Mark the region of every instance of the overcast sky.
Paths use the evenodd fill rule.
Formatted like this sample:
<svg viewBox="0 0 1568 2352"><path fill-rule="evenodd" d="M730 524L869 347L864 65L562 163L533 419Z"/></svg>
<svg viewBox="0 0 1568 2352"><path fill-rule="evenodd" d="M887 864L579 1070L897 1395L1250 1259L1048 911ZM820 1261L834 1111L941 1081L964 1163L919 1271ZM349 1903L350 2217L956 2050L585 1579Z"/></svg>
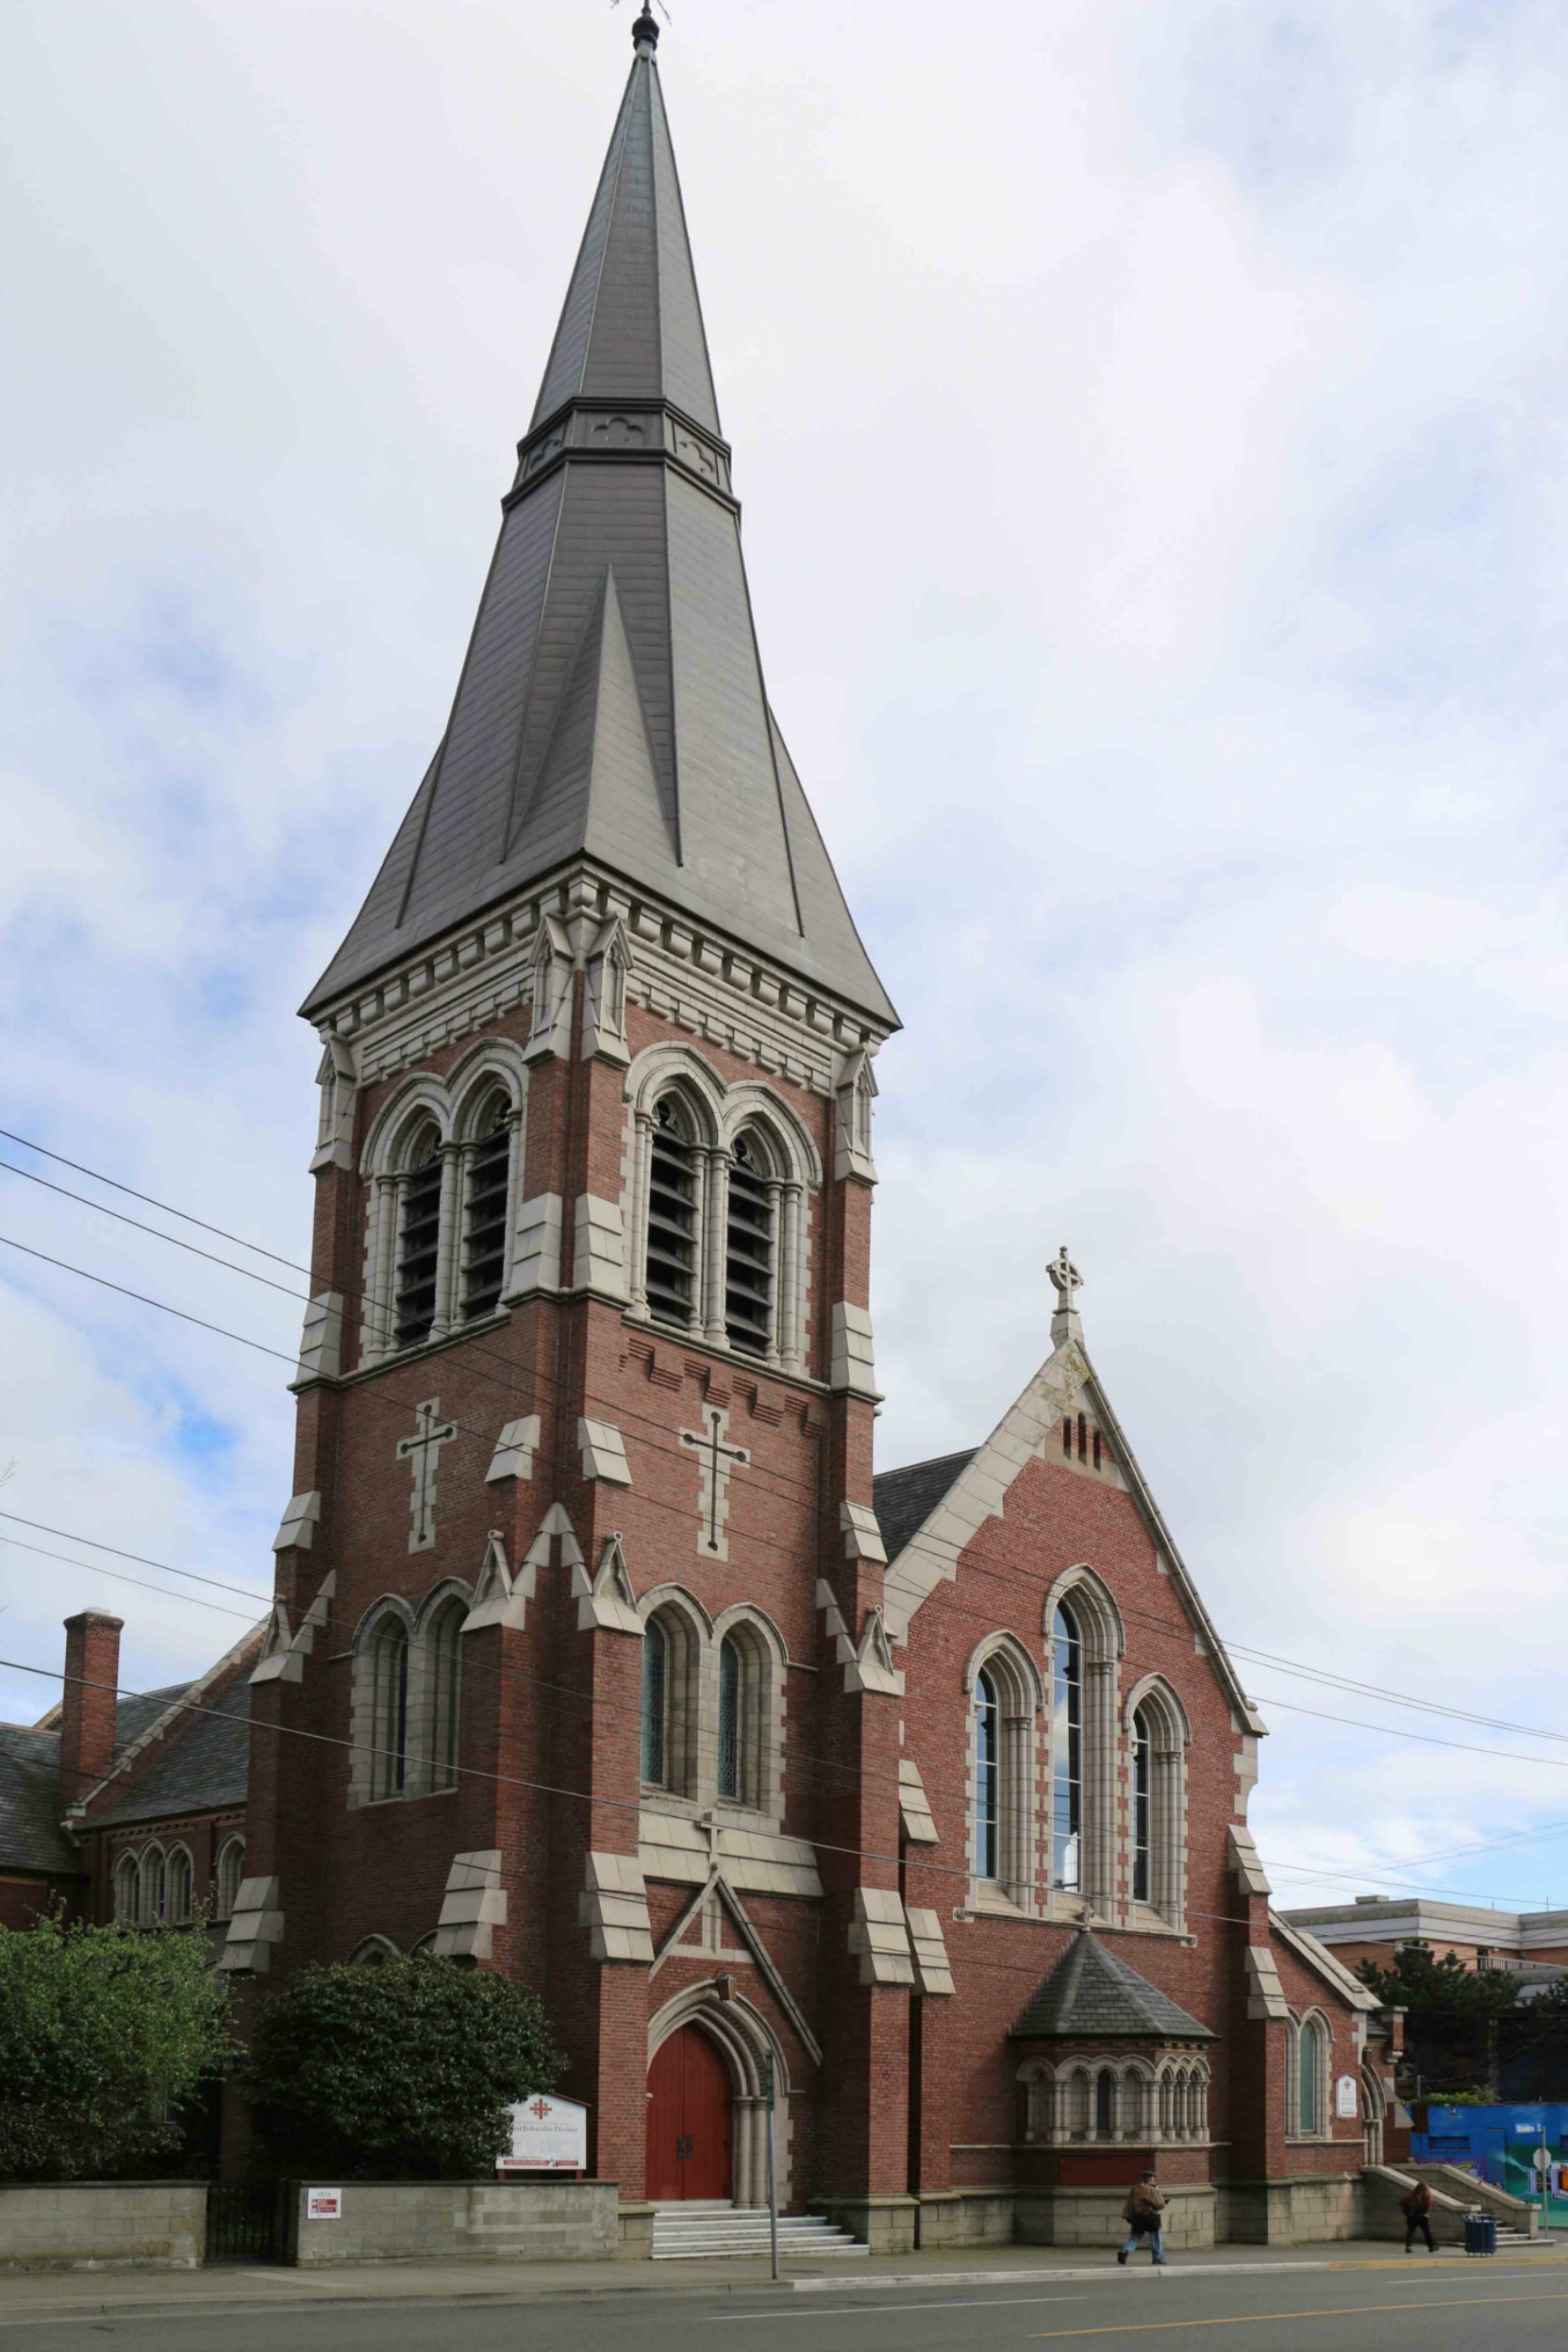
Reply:
<svg viewBox="0 0 1568 2352"><path fill-rule="evenodd" d="M771 693L871 951L907 1026L880 1059L876 1286L881 1467L978 1442L1047 1350L1046 1256L1072 1243L1090 1349L1221 1630L1251 1647L1560 1736L1533 1740L1379 1705L1241 1660L1272 1727L1253 1814L1282 1902L1414 1885L1521 1904L1568 1903L1562 817L1568 17L1558 0L993 0L989 7L680 0L660 49ZM437 739L629 58L629 16L591 0L7 0L7 819L0 878L6 1125L295 1259L307 1251L317 1047L293 1009L343 932ZM264 1593L292 1459L284 1365L2 1250L8 1326L4 1509ZM126 1616L124 1680L139 1688L193 1672L243 1629L223 1615L0 1548L0 1655L58 1669L60 1616L90 1603ZM0 1230L289 1352L296 1304L2 1175ZM58 1687L0 1669L0 1718L35 1719ZM1299 1707L1541 1760L1530 1763L1347 1727Z"/></svg>

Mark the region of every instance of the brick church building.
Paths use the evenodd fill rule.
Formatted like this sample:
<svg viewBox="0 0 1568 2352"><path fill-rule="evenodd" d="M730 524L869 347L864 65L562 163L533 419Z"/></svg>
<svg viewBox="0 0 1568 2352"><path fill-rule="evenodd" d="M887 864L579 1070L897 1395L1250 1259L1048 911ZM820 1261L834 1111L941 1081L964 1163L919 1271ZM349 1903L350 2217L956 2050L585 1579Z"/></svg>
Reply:
<svg viewBox="0 0 1568 2352"><path fill-rule="evenodd" d="M1105 2243L1130 2179L1158 2160L1178 2244L1349 2235L1392 2094L1386 2019L1328 1951L1276 1915L1245 1820L1262 1730L1090 1360L1067 1252L1052 1261L1051 1354L989 1434L942 1459L877 1473L870 1283L875 1059L897 1020L855 927L767 695L648 12L512 482L446 729L355 924L303 1009L323 1040L311 1302L301 1349L293 1492L276 1539L276 1600L249 1688L243 1879L231 1892L223 1967L264 1988L302 1963L430 1948L537 1986L571 2056L562 2092L590 2109L592 2162L626 2206L763 2195L767 2074L777 2083L782 2195L886 2249L999 2240Z"/></svg>

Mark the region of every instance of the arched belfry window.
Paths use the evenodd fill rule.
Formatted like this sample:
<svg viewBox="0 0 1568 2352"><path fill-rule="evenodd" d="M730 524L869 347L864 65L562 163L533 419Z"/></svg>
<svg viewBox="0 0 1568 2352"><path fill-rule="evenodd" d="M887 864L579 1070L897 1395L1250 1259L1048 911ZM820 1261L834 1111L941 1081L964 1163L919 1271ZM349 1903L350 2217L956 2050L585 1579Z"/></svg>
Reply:
<svg viewBox="0 0 1568 2352"><path fill-rule="evenodd" d="M1051 1882L1054 1889L1076 1893L1083 1889L1083 1647L1076 1618L1065 1602L1057 1608L1053 1624L1052 1798L1052 1842Z"/></svg>
<svg viewBox="0 0 1568 2352"><path fill-rule="evenodd" d="M371 1789L377 1799L403 1795L408 1782L408 1737L409 1645L408 1628L400 1616L389 1614L374 1634L372 1655L372 1729Z"/></svg>
<svg viewBox="0 0 1568 2352"><path fill-rule="evenodd" d="M688 1118L676 1096L666 1095L657 1106L652 1128L647 1229L646 1292L649 1309L655 1316L688 1327L696 1307L698 1279L699 1187L697 1155Z"/></svg>
<svg viewBox="0 0 1568 2352"><path fill-rule="evenodd" d="M435 1317L443 1162L440 1131L431 1121L417 1133L407 1159L408 1173L402 1194L395 1290L396 1339L399 1346L415 1345L428 1337Z"/></svg>
<svg viewBox="0 0 1568 2352"><path fill-rule="evenodd" d="M509 1196L512 1108L505 1093L498 1091L486 1101L474 1131L475 1139L466 1154L463 1230L462 1311L466 1321L491 1314L500 1300L506 1271Z"/></svg>
<svg viewBox="0 0 1568 2352"><path fill-rule="evenodd" d="M726 1280L726 1332L732 1346L753 1353L767 1354L775 1345L776 1187L758 1135L750 1131L740 1136L733 1148L728 1175Z"/></svg>

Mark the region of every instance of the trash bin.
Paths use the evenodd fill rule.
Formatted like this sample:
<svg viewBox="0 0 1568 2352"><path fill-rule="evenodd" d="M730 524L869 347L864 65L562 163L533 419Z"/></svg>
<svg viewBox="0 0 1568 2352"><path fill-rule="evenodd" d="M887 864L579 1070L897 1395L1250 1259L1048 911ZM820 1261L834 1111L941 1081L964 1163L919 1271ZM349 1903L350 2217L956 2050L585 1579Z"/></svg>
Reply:
<svg viewBox="0 0 1568 2352"><path fill-rule="evenodd" d="M1492 2214L1474 2210L1464 2215L1464 2247L1466 2255L1494 2256L1497 2249L1496 2220Z"/></svg>

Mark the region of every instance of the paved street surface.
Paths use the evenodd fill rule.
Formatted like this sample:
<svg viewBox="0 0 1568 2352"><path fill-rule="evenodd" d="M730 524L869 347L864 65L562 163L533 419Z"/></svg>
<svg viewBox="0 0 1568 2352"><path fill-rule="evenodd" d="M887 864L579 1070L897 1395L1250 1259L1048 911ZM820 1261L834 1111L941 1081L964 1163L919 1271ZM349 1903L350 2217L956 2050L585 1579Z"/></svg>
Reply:
<svg viewBox="0 0 1568 2352"><path fill-rule="evenodd" d="M548 2343L554 2352L591 2352L625 2343L645 2352L948 2352L948 2347L1084 2346L1084 2352L1176 2352L1199 2345L1245 2352L1470 2352L1481 2342L1515 2352L1558 2352L1568 2340L1568 2255L1555 2251L1488 2262L1413 2257L1381 2246L1323 2256L1173 2260L1165 2272L1059 2261L1043 2277L1039 2264L991 2265L986 2283L968 2283L956 2265L926 2270L913 2284L901 2265L879 2265L885 2285L864 2271L772 2286L764 2277L669 2276L676 2266L641 2266L636 2285L622 2273L576 2289L467 2268L448 2284L430 2270L337 2272L328 2279L278 2271L0 2277L0 2346L7 2352L85 2352L109 2339L135 2352L443 2352L460 2337L465 2352L512 2352Z"/></svg>

